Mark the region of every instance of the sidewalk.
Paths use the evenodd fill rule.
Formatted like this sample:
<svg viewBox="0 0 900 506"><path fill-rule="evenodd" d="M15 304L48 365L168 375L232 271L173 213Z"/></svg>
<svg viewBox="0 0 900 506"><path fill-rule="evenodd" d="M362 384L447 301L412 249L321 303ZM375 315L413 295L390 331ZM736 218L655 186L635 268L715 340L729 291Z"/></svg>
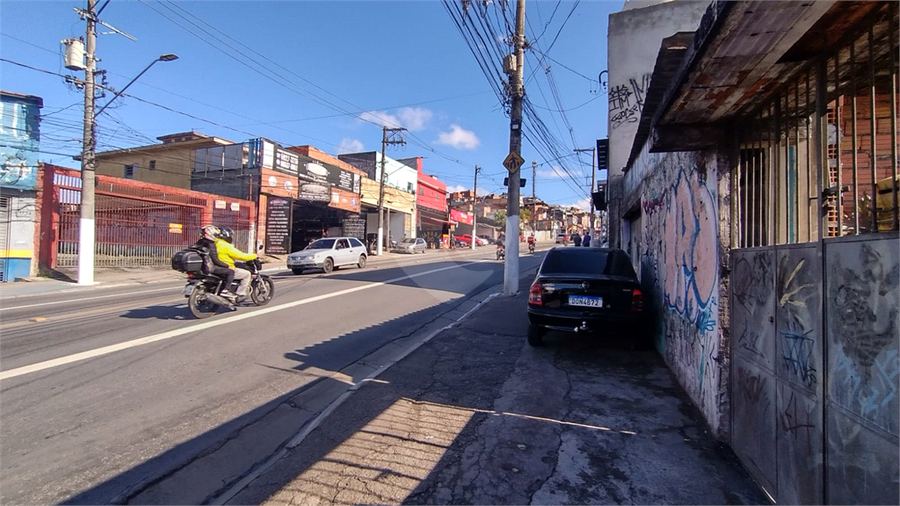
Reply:
<svg viewBox="0 0 900 506"><path fill-rule="evenodd" d="M465 319L438 334L384 372L364 382L312 422L282 450L251 475L211 502L218 504L770 504L730 449L710 437L700 417L657 353L619 349L579 336L553 333L544 348L526 346L525 291L514 297L494 296Z"/></svg>

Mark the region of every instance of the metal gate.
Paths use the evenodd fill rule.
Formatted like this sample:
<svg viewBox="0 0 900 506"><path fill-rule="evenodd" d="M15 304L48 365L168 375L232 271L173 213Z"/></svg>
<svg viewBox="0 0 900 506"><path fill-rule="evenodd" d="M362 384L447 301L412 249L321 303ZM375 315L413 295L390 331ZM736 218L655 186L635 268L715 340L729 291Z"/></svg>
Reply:
<svg viewBox="0 0 900 506"><path fill-rule="evenodd" d="M171 258L175 253L196 241L201 226L210 223L230 227L235 230L237 240L247 243L254 229L255 210L252 202L199 192L98 175L95 196L95 240L94 267L169 267ZM51 268L78 268L79 231L81 216L81 180L78 171L56 167L46 169L42 213L50 213L41 218L42 228L53 228L53 234L43 234L52 239L45 249L53 254L42 258L42 264Z"/></svg>

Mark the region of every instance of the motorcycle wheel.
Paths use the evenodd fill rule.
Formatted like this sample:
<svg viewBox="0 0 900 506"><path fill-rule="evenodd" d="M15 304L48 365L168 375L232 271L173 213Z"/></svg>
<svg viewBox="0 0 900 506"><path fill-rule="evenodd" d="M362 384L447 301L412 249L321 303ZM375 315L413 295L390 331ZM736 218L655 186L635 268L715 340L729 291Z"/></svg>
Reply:
<svg viewBox="0 0 900 506"><path fill-rule="evenodd" d="M204 319L213 316L219 310L219 305L208 301L206 297L207 291L205 287L201 284L197 284L191 293L188 300L188 305L191 312L197 319Z"/></svg>
<svg viewBox="0 0 900 506"><path fill-rule="evenodd" d="M250 295L255 305L260 306L264 305L271 301L274 294L274 285L272 281L269 277L263 277L261 276L256 284L252 288Z"/></svg>

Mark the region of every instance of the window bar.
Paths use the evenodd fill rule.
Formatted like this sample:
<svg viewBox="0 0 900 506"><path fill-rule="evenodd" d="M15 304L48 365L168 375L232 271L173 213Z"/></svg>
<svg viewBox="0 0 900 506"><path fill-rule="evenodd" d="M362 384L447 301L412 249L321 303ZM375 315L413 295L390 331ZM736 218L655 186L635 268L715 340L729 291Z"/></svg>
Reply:
<svg viewBox="0 0 900 506"><path fill-rule="evenodd" d="M736 174L732 176L732 199L737 198L736 212L732 212L732 223L738 226L737 234L732 233L731 248L744 247L743 236L745 228L743 225L743 217L744 193L741 188L741 179L744 172L743 167L744 150L741 149L744 133L745 126L742 126L738 136L738 155L739 157ZM735 209L734 205L731 209Z"/></svg>
<svg viewBox="0 0 900 506"><path fill-rule="evenodd" d="M775 103L769 105L767 112L767 150L766 155L767 159L766 184L768 192L767 213L767 241L766 245L772 246L777 244L777 222L776 220L777 194L774 182L777 181L775 143L774 135L778 132L773 132L773 118Z"/></svg>
<svg viewBox="0 0 900 506"><path fill-rule="evenodd" d="M825 60L820 60L816 66L815 85L816 89L815 104L816 132L815 136L816 148L817 184L816 192L818 201L817 209L818 213L818 241L822 241L827 235L828 219L823 192L826 183L827 167L827 99L825 86L827 71Z"/></svg>
<svg viewBox="0 0 900 506"><path fill-rule="evenodd" d="M797 242L800 242L800 120L801 116L800 101L800 80L794 81L794 183L797 187L794 191L794 209L797 209L794 213L794 225L795 235L797 238Z"/></svg>
<svg viewBox="0 0 900 506"><path fill-rule="evenodd" d="M837 237L843 236L843 214L844 208L842 176L841 122L843 110L842 101L842 96L840 92L840 50L835 52L834 61L834 87L835 91L834 96L835 110L834 114L835 132L835 155L836 187L837 225Z"/></svg>
<svg viewBox="0 0 900 506"><path fill-rule="evenodd" d="M854 235L860 235L860 221L859 210L860 203L859 186L858 144L857 113L857 96L858 92L856 76L856 54L855 50L856 38L850 43L851 92L851 138L852 160L853 195L854 203Z"/></svg>
<svg viewBox="0 0 900 506"><path fill-rule="evenodd" d="M749 159L751 166L750 174L751 178L749 186L750 190L751 224L751 246L755 247L760 245L760 220L758 216L761 212L759 202L760 196L758 191L759 167L759 148L761 131L760 127L762 123L757 115L756 121L752 123L755 127L754 138L752 143L753 149L751 150Z"/></svg>
<svg viewBox="0 0 900 506"><path fill-rule="evenodd" d="M891 130L892 178L892 202L893 206L892 211L892 229L896 230L900 229L900 203L898 203L898 184L897 180L898 174L898 110L897 106L898 94L898 86L897 82L898 74L898 48L893 46L896 34L894 23L889 21L889 37L888 42L891 58ZM892 10L897 10L897 5L893 4ZM893 19L893 15L890 15L888 20Z"/></svg>
<svg viewBox="0 0 900 506"><path fill-rule="evenodd" d="M810 119L812 115L811 100L811 74L808 69L805 75L806 83L805 98L806 102L804 111L806 130L806 166L807 188L807 242L812 242L812 228L814 212L813 200L815 200L815 206L817 206L818 202L813 189L813 181L812 177L813 171L812 159L813 155L812 146L813 142L812 133L812 123Z"/></svg>
<svg viewBox="0 0 900 506"><path fill-rule="evenodd" d="M876 131L877 127L876 114L876 94L874 56L874 27L870 26L868 32L868 62L869 74L870 138L870 159L872 194L871 202L872 214L872 228L871 232L874 233L878 231L877 218L877 180Z"/></svg>

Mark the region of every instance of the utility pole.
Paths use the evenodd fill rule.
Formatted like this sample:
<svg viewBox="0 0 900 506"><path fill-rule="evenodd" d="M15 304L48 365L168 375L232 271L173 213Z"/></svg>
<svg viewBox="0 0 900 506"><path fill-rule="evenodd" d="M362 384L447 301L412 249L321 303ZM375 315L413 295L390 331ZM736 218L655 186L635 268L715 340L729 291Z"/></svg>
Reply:
<svg viewBox="0 0 900 506"><path fill-rule="evenodd" d="M591 203L590 220L590 232L593 240L595 223L595 210L592 195L595 190L596 183L595 178L595 172L596 148L589 149L575 149L574 152L584 152L591 151L592 163L591 184L589 194L589 199Z"/></svg>
<svg viewBox="0 0 900 506"><path fill-rule="evenodd" d="M398 144L402 145L406 142L400 137L399 133L406 130L405 128L390 128L383 126L383 134L381 164L380 184L378 204L378 236L377 255L381 256L383 252L384 240L384 191L386 172L385 168L386 162L386 157L385 153L387 144Z"/></svg>
<svg viewBox="0 0 900 506"><path fill-rule="evenodd" d="M533 233L536 233L536 173L537 161L533 159L532 164L532 217L532 229Z"/></svg>
<svg viewBox="0 0 900 506"><path fill-rule="evenodd" d="M87 24L85 46L84 117L81 165L81 207L79 229L78 270L78 285L92 285L94 281L95 212L95 138L94 105L95 95L94 84L96 40L95 25L95 0L87 0L87 9L83 16Z"/></svg>
<svg viewBox="0 0 900 506"><path fill-rule="evenodd" d="M520 167L524 161L521 156L521 145L522 105L524 93L523 81L524 59L524 44L525 0L517 0L516 11L515 56L514 54L515 67L511 73L510 85L511 100L510 123L510 152L504 163L509 172L509 179L506 227L506 251L504 267L504 286L503 295L512 296L518 292L519 272L519 229Z"/></svg>
<svg viewBox="0 0 900 506"><path fill-rule="evenodd" d="M476 245L477 229L477 199L478 201L477 192L477 177L481 167L475 164L474 186L473 195L473 228L471 244L471 249L475 249Z"/></svg>

